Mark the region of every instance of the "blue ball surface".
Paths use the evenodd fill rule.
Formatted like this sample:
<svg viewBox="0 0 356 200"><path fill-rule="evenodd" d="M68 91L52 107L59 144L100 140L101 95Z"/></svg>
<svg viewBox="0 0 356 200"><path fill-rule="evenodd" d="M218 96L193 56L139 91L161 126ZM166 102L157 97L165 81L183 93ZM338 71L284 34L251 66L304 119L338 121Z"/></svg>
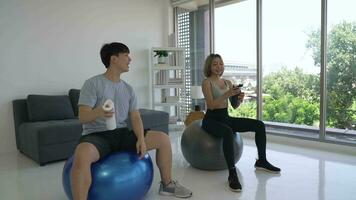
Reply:
<svg viewBox="0 0 356 200"><path fill-rule="evenodd" d="M151 186L153 179L153 163L148 153L141 159L139 159L139 155L135 152L121 151L123 152L114 152L96 162L91 166L92 182L88 195L88 200L138 200L143 198ZM69 199L72 199L72 194L70 184L70 172L72 167L73 157L70 157L64 165L62 176L62 181L65 193Z"/></svg>

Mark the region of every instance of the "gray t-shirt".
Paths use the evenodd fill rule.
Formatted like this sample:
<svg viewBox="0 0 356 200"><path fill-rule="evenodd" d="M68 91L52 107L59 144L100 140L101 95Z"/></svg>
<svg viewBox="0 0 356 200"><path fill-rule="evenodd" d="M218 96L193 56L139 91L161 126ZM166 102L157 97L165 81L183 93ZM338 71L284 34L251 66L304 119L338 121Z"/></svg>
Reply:
<svg viewBox="0 0 356 200"><path fill-rule="evenodd" d="M114 82L107 79L104 75L105 74L101 74L86 80L80 92L80 98L79 96L78 106L83 105L89 106L93 108L98 106L102 106L107 99L111 99L114 103L117 128L127 127L126 121L128 117L129 112L137 110L137 99L135 94L131 86L121 79L119 82ZM88 123L83 124L83 135L95 132L107 131L105 118L97 118L96 120Z"/></svg>

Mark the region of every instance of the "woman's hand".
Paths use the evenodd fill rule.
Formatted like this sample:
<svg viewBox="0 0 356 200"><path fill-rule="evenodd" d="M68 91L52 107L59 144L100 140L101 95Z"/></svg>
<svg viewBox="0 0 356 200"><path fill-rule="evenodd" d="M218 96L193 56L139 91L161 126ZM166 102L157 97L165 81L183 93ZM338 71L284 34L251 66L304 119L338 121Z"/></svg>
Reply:
<svg viewBox="0 0 356 200"><path fill-rule="evenodd" d="M240 92L240 94L238 96L238 101L243 102L243 101L245 94L244 92Z"/></svg>
<svg viewBox="0 0 356 200"><path fill-rule="evenodd" d="M232 88L228 90L225 94L227 97L228 98L232 96L234 96L240 94L241 94L241 89L238 87L232 87Z"/></svg>

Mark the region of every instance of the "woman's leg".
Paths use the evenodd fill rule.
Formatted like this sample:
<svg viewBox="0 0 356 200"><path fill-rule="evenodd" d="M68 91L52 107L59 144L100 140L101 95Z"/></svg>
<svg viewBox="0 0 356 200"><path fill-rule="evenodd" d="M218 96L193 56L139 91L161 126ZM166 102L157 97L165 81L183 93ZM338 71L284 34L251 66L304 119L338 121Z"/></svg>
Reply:
<svg viewBox="0 0 356 200"><path fill-rule="evenodd" d="M227 125L221 122L212 119L206 118L204 118L202 124L202 128L210 134L216 137L222 138L223 140L223 149L224 155L229 171L229 175L228 179L229 189L236 192L240 192L242 188L238 178L235 166L234 151L234 133L232 129Z"/></svg>
<svg viewBox="0 0 356 200"><path fill-rule="evenodd" d="M234 168L235 166L234 154L234 150L233 146L234 142L233 138L234 134L232 129L228 126L227 125L215 120L211 119L204 118L202 123L202 127L205 131L214 136L223 139L223 150L226 162L229 169Z"/></svg>
<svg viewBox="0 0 356 200"><path fill-rule="evenodd" d="M266 133L265 126L263 122L259 120L246 118L239 118L229 117L228 120L229 120L229 124L233 131L244 132L251 131L255 132L255 142L257 147L259 160L260 159L266 159Z"/></svg>
<svg viewBox="0 0 356 200"><path fill-rule="evenodd" d="M258 151L258 155L259 159L256 161L255 166L256 169L262 170L273 173L278 173L282 170L279 168L274 166L267 161L266 156L266 132L264 123L262 121L253 119L245 118L237 118L229 117L229 124L235 132L236 131L244 132L249 131L254 131L255 133L255 141Z"/></svg>

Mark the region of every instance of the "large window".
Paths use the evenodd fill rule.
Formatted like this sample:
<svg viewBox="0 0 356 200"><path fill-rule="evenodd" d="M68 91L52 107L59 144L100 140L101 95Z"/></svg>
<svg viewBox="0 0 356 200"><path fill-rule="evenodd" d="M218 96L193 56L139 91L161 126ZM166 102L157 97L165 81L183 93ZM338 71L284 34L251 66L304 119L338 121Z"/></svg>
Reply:
<svg viewBox="0 0 356 200"><path fill-rule="evenodd" d="M331 140L344 140L356 142L356 57L356 11L355 13L356 3L354 0L328 0L327 35L328 41L327 39L326 85L327 102L326 103L326 139ZM319 51L314 44L315 53ZM318 35L318 31L316 29L314 36Z"/></svg>
<svg viewBox="0 0 356 200"><path fill-rule="evenodd" d="M186 48L186 77L189 77L191 83L186 86L187 101L192 102L192 104L187 108L188 113L195 105L199 105L204 111L205 107L204 99L191 99L191 94L190 92L191 86L200 86L204 78L203 73L203 68L205 59L210 53L210 36L209 29L210 31L209 8L207 2L203 2L197 3L179 4L179 7L176 8L177 24L177 36L178 46Z"/></svg>
<svg viewBox="0 0 356 200"><path fill-rule="evenodd" d="M229 107L229 115L234 116L256 118L256 83L257 79L256 72L256 28L255 1L249 0L251 1L243 1L219 6L219 4L216 5L215 12L215 53L219 54L223 57L225 65L224 78L230 80L234 84L238 84L243 83L244 85L242 89L245 93L245 102L236 110Z"/></svg>
<svg viewBox="0 0 356 200"><path fill-rule="evenodd" d="M319 138L318 126L319 124L320 86L319 76L321 67L315 64L321 60L313 60L312 53L308 48L309 32L320 27L320 0L267 0L263 2L262 45L263 93L265 96L263 100L263 120L271 122L272 125L283 125L293 124L297 127L301 128L298 132L290 130L289 134L304 134L303 136ZM315 131L312 135L308 132L302 129L304 126L314 127ZM320 38L314 38L313 41L320 44ZM282 132L288 133L284 129Z"/></svg>
<svg viewBox="0 0 356 200"><path fill-rule="evenodd" d="M355 10L356 1L352 0L253 0L224 0L206 1L192 0L183 2L191 7L185 12L189 13L189 31L190 67L187 73L191 74L191 85L200 85L203 78L202 70L205 57L212 51L221 55L225 63L225 70L224 77L235 83L243 83L247 98L243 105L236 111L229 109L229 115L256 118L257 114L267 124L267 131L271 133L302 137L317 140L356 144L356 14ZM211 9L209 2L214 2L215 8ZM213 16L213 21L209 22L209 16ZM209 44L213 44L214 48L210 48ZM204 102L200 101L200 105L204 106ZM212 23L213 31L209 30Z"/></svg>

